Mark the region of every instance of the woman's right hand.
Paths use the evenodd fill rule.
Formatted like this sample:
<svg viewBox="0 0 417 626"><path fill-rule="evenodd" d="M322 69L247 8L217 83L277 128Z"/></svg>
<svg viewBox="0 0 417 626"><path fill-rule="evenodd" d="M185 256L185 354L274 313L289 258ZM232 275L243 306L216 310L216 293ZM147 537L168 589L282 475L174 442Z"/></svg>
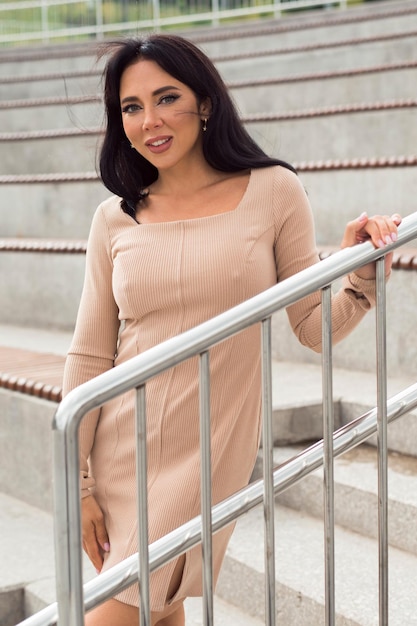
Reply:
<svg viewBox="0 0 417 626"><path fill-rule="evenodd" d="M83 548L96 569L98 573L101 571L104 559L104 553L110 550L109 540L104 521L104 516L102 511L95 498L91 494L81 500L82 530L82 534Z"/></svg>

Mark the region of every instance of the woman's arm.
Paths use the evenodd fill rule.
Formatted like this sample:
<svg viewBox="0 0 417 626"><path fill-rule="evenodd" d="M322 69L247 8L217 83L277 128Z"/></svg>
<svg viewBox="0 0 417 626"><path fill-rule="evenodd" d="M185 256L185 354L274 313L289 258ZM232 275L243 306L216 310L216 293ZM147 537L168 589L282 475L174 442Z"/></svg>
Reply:
<svg viewBox="0 0 417 626"><path fill-rule="evenodd" d="M84 284L77 317L74 335L65 364L63 386L63 395L83 383L113 367L119 328L118 309L113 296L112 285L112 273L113 267L111 251L111 243L109 231L103 209L99 207L94 216L88 241ZM92 447L100 409L96 409L85 416L80 427L80 460L82 496L90 495L88 490L95 484L89 473L87 460Z"/></svg>
<svg viewBox="0 0 417 626"><path fill-rule="evenodd" d="M280 168L275 174L274 187L274 203L276 232L275 245L275 254L278 282L320 261L319 260L315 239L314 223L311 208L305 192L297 176ZM332 330L334 343L340 341L352 331L368 311L375 303L375 268L373 263L342 279L342 288L332 298ZM321 294L317 292L286 308L293 331L301 343L317 352L321 351ZM344 247L369 239L377 246L389 236L395 238L397 225L401 220L398 215L394 219L378 216L371 218L364 215L347 225L342 243ZM391 266L392 256L387 254L387 274Z"/></svg>

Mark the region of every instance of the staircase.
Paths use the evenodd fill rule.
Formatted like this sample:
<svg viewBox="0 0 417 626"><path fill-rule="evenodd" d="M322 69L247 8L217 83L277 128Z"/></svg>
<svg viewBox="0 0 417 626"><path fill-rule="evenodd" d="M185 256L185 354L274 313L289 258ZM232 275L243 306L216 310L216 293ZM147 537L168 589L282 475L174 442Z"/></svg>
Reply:
<svg viewBox="0 0 417 626"><path fill-rule="evenodd" d="M0 134L2 169L0 176L0 270L2 278L2 306L0 312L0 550L5 567L0 569L0 625L11 626L55 600L54 578L51 475L51 420L60 394L55 389L74 324L83 279L86 239L94 207L109 194L96 178L95 163L103 114L100 99L100 73L91 44L76 44L0 51ZM417 8L412 0L386 0L341 10L304 12L292 17L187 33L214 59L231 89L248 129L268 152L296 164L315 213L318 246L323 256L338 246L345 223L364 211L411 214L417 192L416 110L417 58ZM377 486L375 440L335 460L336 534L336 609L338 626L370 626L378 623ZM309 626L324 624L322 475L318 471L276 498L277 624ZM389 426L390 598L390 626L417 626L417 543L414 530L417 502L414 486L417 470L417 424L414 413ZM274 431L277 465L322 436L320 357L306 350L291 336L285 314L274 315ZM262 510L255 509L238 521L221 573L215 600L215 625L255 626L264 623ZM415 314L417 305L417 247L397 252L388 291L388 348L389 396L415 381L417 373ZM374 318L372 314L334 351L334 394L337 428L376 405ZM202 624L200 600L187 600L187 626ZM22 369L18 357L24 349L27 366ZM95 575L86 561L85 580ZM261 451L253 479L260 477ZM45 366L56 362L55 374Z"/></svg>

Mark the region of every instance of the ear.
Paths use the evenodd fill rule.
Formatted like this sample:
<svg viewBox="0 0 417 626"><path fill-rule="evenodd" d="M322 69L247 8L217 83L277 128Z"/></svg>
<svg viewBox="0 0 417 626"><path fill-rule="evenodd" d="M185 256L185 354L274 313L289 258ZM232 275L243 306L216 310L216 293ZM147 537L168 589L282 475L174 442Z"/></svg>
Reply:
<svg viewBox="0 0 417 626"><path fill-rule="evenodd" d="M200 115L202 119L210 117L210 116L212 112L212 105L211 101L209 97L205 97L201 102L199 106L199 115Z"/></svg>

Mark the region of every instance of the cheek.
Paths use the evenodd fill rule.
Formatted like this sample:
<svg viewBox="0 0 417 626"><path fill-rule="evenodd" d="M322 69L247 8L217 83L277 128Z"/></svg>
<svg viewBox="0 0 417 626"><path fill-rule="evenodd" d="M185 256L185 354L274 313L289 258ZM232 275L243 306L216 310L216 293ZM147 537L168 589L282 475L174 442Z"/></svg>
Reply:
<svg viewBox="0 0 417 626"><path fill-rule="evenodd" d="M131 136L135 133L135 129L137 131L139 127L139 124L135 124L131 118L122 118L122 123L124 131L127 137Z"/></svg>

